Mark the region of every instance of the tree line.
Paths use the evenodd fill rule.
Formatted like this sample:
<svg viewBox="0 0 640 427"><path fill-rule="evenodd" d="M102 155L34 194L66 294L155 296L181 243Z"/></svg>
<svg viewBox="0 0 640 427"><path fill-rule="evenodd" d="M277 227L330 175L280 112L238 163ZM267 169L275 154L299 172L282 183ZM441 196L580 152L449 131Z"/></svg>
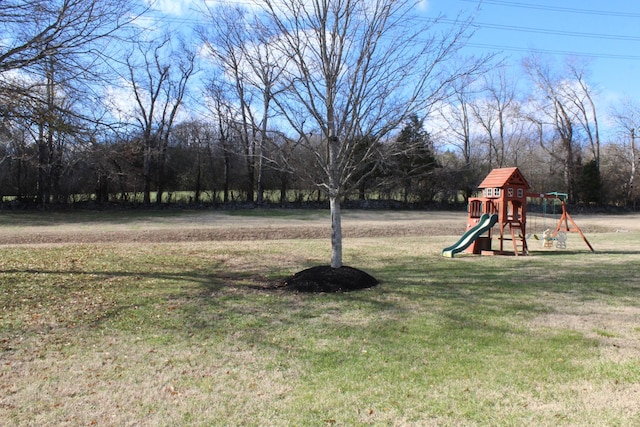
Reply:
<svg viewBox="0 0 640 427"><path fill-rule="evenodd" d="M198 21L176 33L157 30L162 19L148 3L123 0L4 0L0 9L0 25L5 36L0 40L0 197L4 205L51 207L76 203L153 205L171 202L196 205L238 203L251 204L309 202L332 203L347 200L379 200L422 205L464 203L487 173L495 167L519 166L536 192L568 192L571 203L636 207L640 194L634 182L640 156L634 140L640 120L640 104L630 99L613 106L601 105L587 64L569 57L561 62L531 54L520 64L508 66L497 53L475 58L463 56L463 48L473 35L470 16L449 24L437 18L422 20L411 1L348 2L260 1L260 9L201 2Z"/></svg>

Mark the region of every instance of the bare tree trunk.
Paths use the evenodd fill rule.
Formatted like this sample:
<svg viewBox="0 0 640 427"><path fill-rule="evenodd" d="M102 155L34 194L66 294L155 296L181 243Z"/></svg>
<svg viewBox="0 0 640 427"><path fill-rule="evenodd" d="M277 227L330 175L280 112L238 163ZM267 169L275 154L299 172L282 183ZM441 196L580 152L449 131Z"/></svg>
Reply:
<svg viewBox="0 0 640 427"><path fill-rule="evenodd" d="M44 124L39 124L38 147L38 172L37 195L37 200L43 209L48 202L49 194L47 174L48 157L49 159L48 150L48 146L45 137L45 128Z"/></svg>
<svg viewBox="0 0 640 427"><path fill-rule="evenodd" d="M157 190L156 197L156 204L161 206L164 191L165 187L165 180L164 180L166 160L166 152L167 150L166 141L162 141L159 149L156 170L156 186Z"/></svg>
<svg viewBox="0 0 640 427"><path fill-rule="evenodd" d="M329 135L327 143L328 155L329 183L328 181L331 221L331 244L332 248L331 263L331 268L338 268L342 266L342 238L341 219L340 198L342 195L340 189L341 184L340 179L340 172L338 160L338 153L340 149L338 137L335 134L333 119L333 105L329 104L327 115L329 119L328 123Z"/></svg>
<svg viewBox="0 0 640 427"><path fill-rule="evenodd" d="M331 245L332 249L331 256L331 268L340 268L342 265L342 239L341 214L340 197L332 193L329 197L330 201L331 223Z"/></svg>
<svg viewBox="0 0 640 427"><path fill-rule="evenodd" d="M197 205L200 201L200 197L202 188L202 182L201 184L202 176L202 168L201 151L200 147L198 147L196 171L196 176L194 194L194 200Z"/></svg>
<svg viewBox="0 0 640 427"><path fill-rule="evenodd" d="M223 197L223 201L225 204L229 202L230 182L230 157L227 151L225 149L224 160L224 168Z"/></svg>
<svg viewBox="0 0 640 427"><path fill-rule="evenodd" d="M143 166L143 177L144 181L143 188L143 204L148 205L151 203L150 193L151 191L151 163L152 151L151 147L147 141L144 151Z"/></svg>
<svg viewBox="0 0 640 427"><path fill-rule="evenodd" d="M246 194L246 201L253 204L255 197L254 187L255 175L255 156L253 152L254 148L253 146L254 142L249 140L247 136L245 144L245 156L247 164Z"/></svg>
<svg viewBox="0 0 640 427"><path fill-rule="evenodd" d="M281 174L280 185L280 204L284 204L287 200L287 193L288 179L285 172Z"/></svg>
<svg viewBox="0 0 640 427"><path fill-rule="evenodd" d="M261 130L261 135L256 147L257 163L257 175L256 179L257 189L257 204L259 205L263 203L264 195L264 155L264 147L268 132L268 123L269 101L268 97L265 93L263 101L263 107L264 111Z"/></svg>
<svg viewBox="0 0 640 427"><path fill-rule="evenodd" d="M630 145L631 168L630 173L628 184L628 200L632 205L635 212L634 184L637 168L637 164L639 160L638 155L635 144L635 129L631 129L630 132L631 136Z"/></svg>

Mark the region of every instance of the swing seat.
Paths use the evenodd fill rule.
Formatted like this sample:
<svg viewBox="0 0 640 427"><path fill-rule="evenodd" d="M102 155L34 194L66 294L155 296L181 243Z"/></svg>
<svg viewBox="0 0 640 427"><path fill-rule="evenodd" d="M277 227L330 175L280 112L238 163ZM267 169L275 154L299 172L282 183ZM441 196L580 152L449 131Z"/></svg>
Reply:
<svg viewBox="0 0 640 427"><path fill-rule="evenodd" d="M566 246L567 236L565 232L558 232L556 236L556 248L562 249L566 249Z"/></svg>
<svg viewBox="0 0 640 427"><path fill-rule="evenodd" d="M552 248L553 246L553 241L555 240L552 235L552 231L550 229L546 229L543 233L543 239L542 244L543 248Z"/></svg>

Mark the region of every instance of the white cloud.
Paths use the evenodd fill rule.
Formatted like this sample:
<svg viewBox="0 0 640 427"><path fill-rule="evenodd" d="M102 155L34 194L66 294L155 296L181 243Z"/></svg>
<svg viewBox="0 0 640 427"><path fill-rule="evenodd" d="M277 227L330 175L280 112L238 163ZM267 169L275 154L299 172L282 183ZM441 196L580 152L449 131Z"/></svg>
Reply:
<svg viewBox="0 0 640 427"><path fill-rule="evenodd" d="M153 9L164 14L169 15L178 16L182 16L189 13L192 7L193 0L149 0L149 4L151 5Z"/></svg>
<svg viewBox="0 0 640 427"><path fill-rule="evenodd" d="M114 118L122 122L128 121L136 112L136 102L133 94L133 90L130 83L124 79L121 79L119 85L105 88L105 96L107 103L110 107L110 111Z"/></svg>
<svg viewBox="0 0 640 427"><path fill-rule="evenodd" d="M420 0L417 6L418 10L423 11L429 11L430 7L430 1L428 0Z"/></svg>
<svg viewBox="0 0 640 427"><path fill-rule="evenodd" d="M133 124L137 121L134 119L140 115L139 108L134 93L132 83L125 79L121 79L117 85L109 86L104 89L104 94L106 102L109 107L109 111L113 118L119 122ZM182 107L178 112L178 116L175 122L179 122L189 118L188 114ZM174 99L161 99L157 101L161 104L167 101L171 106L175 103ZM161 118L162 108L157 108L158 112L154 119L158 122ZM141 95L143 99L149 99L150 95L144 91Z"/></svg>

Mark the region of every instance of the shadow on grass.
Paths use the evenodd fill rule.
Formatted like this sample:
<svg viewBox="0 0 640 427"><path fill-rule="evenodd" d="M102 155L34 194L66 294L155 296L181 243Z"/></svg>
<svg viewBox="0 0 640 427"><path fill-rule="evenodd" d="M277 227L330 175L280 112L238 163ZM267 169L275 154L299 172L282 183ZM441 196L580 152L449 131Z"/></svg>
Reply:
<svg viewBox="0 0 640 427"><path fill-rule="evenodd" d="M263 288L267 282L271 286L272 280L247 272L224 272L210 268L190 271L148 271L138 270L122 271L67 269L27 269L0 269L0 281L3 285L4 295L0 293L0 304L5 314L3 332L16 336L29 331L40 334L50 332L52 328L81 327L95 328L105 323L128 318L139 318L138 323L148 322L151 326L167 314L179 313L190 306L202 308L207 307L208 312L225 309L225 300L234 299ZM190 324L188 317L183 321L165 322L163 327L188 331L198 323Z"/></svg>
<svg viewBox="0 0 640 427"><path fill-rule="evenodd" d="M475 257L429 262L419 258L404 261L394 266L391 274L385 272L375 273L384 283L393 283L393 271L403 278L393 288L394 292L406 293L417 299L444 298L453 298L462 301L483 299L535 297L541 293L569 293L578 298L588 299L601 296L605 294L619 296L637 296L640 291L640 276L637 263L604 260L602 256L595 257L589 252L578 252L574 253L563 253L562 257L543 256L515 257ZM640 253L635 251L610 251L602 254L623 255ZM579 262L575 262L575 256L581 256Z"/></svg>
<svg viewBox="0 0 640 427"><path fill-rule="evenodd" d="M588 256L596 254L613 255L640 255L640 250L599 250L597 249L593 252L586 250L562 250L561 255L583 255ZM537 257L538 256L558 256L560 252L556 251L551 251L531 250L529 256Z"/></svg>
<svg viewBox="0 0 640 427"><path fill-rule="evenodd" d="M355 328L387 328L400 330L403 323L422 312L439 318L438 328L490 334L507 333L513 327L500 323L505 319L522 316L531 317L550 311L540 297L545 294L565 295L580 300L640 297L640 276L636 268L623 262L602 264L602 259L584 252L566 253L554 260L552 252L519 259L463 257L453 260L435 257L391 259L383 266L367 270L382 283L373 288L344 293L312 294L289 292L277 287L286 278L252 271L229 271L221 264L193 270L152 271L136 270L125 271L16 269L0 271L0 279L7 289L15 289L19 297L2 301L6 309L18 311L25 307L70 310L63 320L69 324L97 329L106 323L117 329L143 331L153 335L163 331L174 336L224 336L235 334L245 340L277 346L280 340L273 337L301 325L318 324L325 328L334 328L346 336ZM74 308L80 291L85 292L87 298L95 298L96 305L91 309ZM26 328L42 328L35 323L31 325L16 322L14 334ZM573 261L577 255L585 257L578 265ZM36 284L46 276L53 276L53 280ZM638 254L633 251L619 251L611 254ZM100 301L111 299L110 305Z"/></svg>
<svg viewBox="0 0 640 427"><path fill-rule="evenodd" d="M169 272L129 271L113 271L81 270L67 269L63 270L25 269L8 269L4 270L0 270L0 275L20 275L23 282L25 276L33 275L34 277L51 276L59 276L61 277L70 275L91 278L99 277L104 279L113 278L130 278L132 284L144 280L156 280L199 284L206 287L208 291L216 291L226 287L243 286L235 282L242 282L256 279L255 275L248 272L238 272L226 273L212 272L211 269L191 271ZM251 289L252 285L243 285Z"/></svg>
<svg viewBox="0 0 640 427"><path fill-rule="evenodd" d="M55 320L45 324L40 321L12 322L16 328L9 334L18 335L24 333L49 334L53 323L57 327L66 327L96 329L106 325L110 328L154 335L166 333L176 336L240 334L252 336L251 340L257 340L264 326L268 329L294 327L300 322L308 322L323 318L335 308L337 302L344 304L356 304L367 312L383 312L394 309L394 303L370 297L356 302L356 298L344 295L292 292L281 286L287 276L268 276L249 271L230 271L220 265L191 271L154 271L134 270L122 271L67 269L11 269L0 271L0 278L14 294L20 294L25 297L1 302L10 313L27 312L30 319L43 319L41 312L53 313Z"/></svg>

